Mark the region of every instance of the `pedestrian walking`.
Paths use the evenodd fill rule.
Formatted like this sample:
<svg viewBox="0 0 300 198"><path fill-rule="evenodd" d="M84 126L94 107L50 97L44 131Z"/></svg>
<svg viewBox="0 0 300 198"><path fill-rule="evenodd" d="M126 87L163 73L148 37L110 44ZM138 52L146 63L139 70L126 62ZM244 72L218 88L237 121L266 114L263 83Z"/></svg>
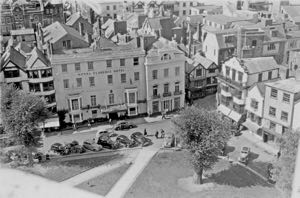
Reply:
<svg viewBox="0 0 300 198"><path fill-rule="evenodd" d="M144 136L147 136L147 131L145 127L144 132Z"/></svg>
<svg viewBox="0 0 300 198"><path fill-rule="evenodd" d="M112 119L110 117L109 119L109 123L111 126L112 122Z"/></svg>
<svg viewBox="0 0 300 198"><path fill-rule="evenodd" d="M161 138L164 138L165 134L164 130L162 128L161 130Z"/></svg>
<svg viewBox="0 0 300 198"><path fill-rule="evenodd" d="M158 139L159 132L157 130L155 134L156 139Z"/></svg>

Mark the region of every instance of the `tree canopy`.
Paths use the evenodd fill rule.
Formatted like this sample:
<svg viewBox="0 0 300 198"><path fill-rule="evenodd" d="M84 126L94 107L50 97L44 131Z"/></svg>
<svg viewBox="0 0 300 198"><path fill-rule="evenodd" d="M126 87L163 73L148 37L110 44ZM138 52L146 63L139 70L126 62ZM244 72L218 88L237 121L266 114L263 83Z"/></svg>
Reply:
<svg viewBox="0 0 300 198"><path fill-rule="evenodd" d="M286 197L290 197L290 194L292 190L292 185L294 176L296 159L297 154L298 144L300 136L300 132L299 131L295 132L291 131L287 131L289 132L284 133L281 139L280 140L280 146L281 154L278 160L275 165L275 170L276 184L284 193Z"/></svg>
<svg viewBox="0 0 300 198"><path fill-rule="evenodd" d="M46 107L46 104L44 100L38 96L18 89L11 84L9 85L4 84L1 88L2 89L1 106L3 125L5 132L16 142L23 145L28 148L38 146L39 140L37 133L37 128L39 123L44 121L48 117L49 113Z"/></svg>
<svg viewBox="0 0 300 198"><path fill-rule="evenodd" d="M175 125L177 132L180 136L184 146L190 151L191 157L191 162L194 168L195 173L199 176L193 181L196 183L203 183L202 178L203 170L211 169L214 164L218 161L218 156L221 154L229 139L231 134L230 130L231 124L227 121L222 119L218 113L214 111L209 111L202 108L198 108L192 106L183 111L180 116L174 119L173 122Z"/></svg>

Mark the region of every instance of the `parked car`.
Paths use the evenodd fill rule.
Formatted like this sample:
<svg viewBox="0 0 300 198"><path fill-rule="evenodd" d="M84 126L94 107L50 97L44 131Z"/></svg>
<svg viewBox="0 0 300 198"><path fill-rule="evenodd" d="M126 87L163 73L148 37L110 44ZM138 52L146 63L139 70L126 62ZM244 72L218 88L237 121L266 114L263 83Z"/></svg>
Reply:
<svg viewBox="0 0 300 198"><path fill-rule="evenodd" d="M239 161L243 163L247 164L247 163L249 159L250 152L250 148L248 147L242 147L240 154Z"/></svg>
<svg viewBox="0 0 300 198"><path fill-rule="evenodd" d="M115 127L115 130L121 130L135 128L138 126L130 122L125 121L121 121L117 123Z"/></svg>
<svg viewBox="0 0 300 198"><path fill-rule="evenodd" d="M127 147L131 148L137 146L137 143L134 141L130 140L127 136L123 135L119 135L116 139L116 143L117 142L120 144L125 146L126 147Z"/></svg>
<svg viewBox="0 0 300 198"><path fill-rule="evenodd" d="M103 149L103 148L102 146L97 144L92 140L87 140L83 142L83 148L87 149L88 150L95 151L99 151Z"/></svg>
<svg viewBox="0 0 300 198"><path fill-rule="evenodd" d="M55 153L59 153L57 154L63 155L65 152L65 148L62 144L58 143L55 143L51 145L50 150L54 152Z"/></svg>
<svg viewBox="0 0 300 198"><path fill-rule="evenodd" d="M269 182L273 184L277 183L276 182L275 178L274 177L274 168L272 164L270 162L267 167L268 179Z"/></svg>
<svg viewBox="0 0 300 198"><path fill-rule="evenodd" d="M163 147L168 148L174 147L175 145L175 135L172 133L167 133L164 138Z"/></svg>
<svg viewBox="0 0 300 198"><path fill-rule="evenodd" d="M140 132L133 132L135 133L131 134L130 138L134 141L141 145L142 146L148 146L152 143L151 139L144 137L144 135Z"/></svg>
<svg viewBox="0 0 300 198"><path fill-rule="evenodd" d="M111 140L108 134L102 134L99 138L98 137L97 144L102 146L104 148L111 149L115 149L119 148L119 143L117 142L113 142L115 141Z"/></svg>
<svg viewBox="0 0 300 198"><path fill-rule="evenodd" d="M95 140L98 140L101 135L106 134L110 137L114 137L118 135L111 130L101 130L97 132L96 135Z"/></svg>

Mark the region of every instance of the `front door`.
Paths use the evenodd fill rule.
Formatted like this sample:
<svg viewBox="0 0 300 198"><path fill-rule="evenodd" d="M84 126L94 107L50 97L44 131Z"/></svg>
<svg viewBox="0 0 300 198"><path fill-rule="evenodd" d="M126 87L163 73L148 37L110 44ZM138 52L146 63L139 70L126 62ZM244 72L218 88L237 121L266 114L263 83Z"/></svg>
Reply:
<svg viewBox="0 0 300 198"><path fill-rule="evenodd" d="M268 134L267 133L263 133L263 142L268 142Z"/></svg>

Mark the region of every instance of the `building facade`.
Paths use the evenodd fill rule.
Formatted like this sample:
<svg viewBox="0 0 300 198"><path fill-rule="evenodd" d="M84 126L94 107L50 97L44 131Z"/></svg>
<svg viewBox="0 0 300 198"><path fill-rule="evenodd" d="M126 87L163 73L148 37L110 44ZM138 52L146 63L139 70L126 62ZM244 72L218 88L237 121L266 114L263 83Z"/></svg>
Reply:
<svg viewBox="0 0 300 198"><path fill-rule="evenodd" d="M185 58L184 53L177 49L177 44L173 41L168 41L167 39L161 38L156 42L154 43L152 48L149 50L145 60L146 84L147 113L151 115L157 113L167 111L172 111L184 107L184 103L185 93L184 89L185 87Z"/></svg>
<svg viewBox="0 0 300 198"><path fill-rule="evenodd" d="M246 117L245 104L246 106L246 98L248 94L248 90L253 84L257 82L261 82L275 79L279 77L279 68L276 62L273 57L263 57L257 58L239 59L234 57L226 61L222 66L222 71L218 77L218 80L220 89L217 95L217 109L225 116L231 119L235 123L239 125L245 121Z"/></svg>
<svg viewBox="0 0 300 198"><path fill-rule="evenodd" d="M55 4L49 2L43 3L40 1L35 1L25 2L20 5L18 1L10 4L2 4L1 7L1 25L0 23L1 34L6 36L10 35L10 30L13 30L25 28L32 28L36 30L39 23L44 27L56 21L63 23L65 22L63 11L63 3Z"/></svg>
<svg viewBox="0 0 300 198"><path fill-rule="evenodd" d="M300 127L299 117L300 113L300 75L299 76L300 71L298 70L295 78L291 78L274 82L266 83L264 110L263 135L263 142L276 142L277 139L281 137L281 135L289 130L298 130Z"/></svg>
<svg viewBox="0 0 300 198"><path fill-rule="evenodd" d="M146 113L146 91L144 71L144 51L141 49L123 46L117 46L112 48L103 50L93 50L89 48L84 48L76 50L67 50L62 54L53 54L51 61L53 68L54 68L57 104L58 110L68 110L68 115L65 122L79 123L85 120L99 118L103 117L115 119L123 115L133 116L139 114Z"/></svg>
<svg viewBox="0 0 300 198"><path fill-rule="evenodd" d="M217 78L216 78L219 72L218 66L212 61L204 57L199 54L196 54L192 59L188 59L186 65L186 85L187 95L189 99L195 99L206 96L207 95L215 93L217 90Z"/></svg>

